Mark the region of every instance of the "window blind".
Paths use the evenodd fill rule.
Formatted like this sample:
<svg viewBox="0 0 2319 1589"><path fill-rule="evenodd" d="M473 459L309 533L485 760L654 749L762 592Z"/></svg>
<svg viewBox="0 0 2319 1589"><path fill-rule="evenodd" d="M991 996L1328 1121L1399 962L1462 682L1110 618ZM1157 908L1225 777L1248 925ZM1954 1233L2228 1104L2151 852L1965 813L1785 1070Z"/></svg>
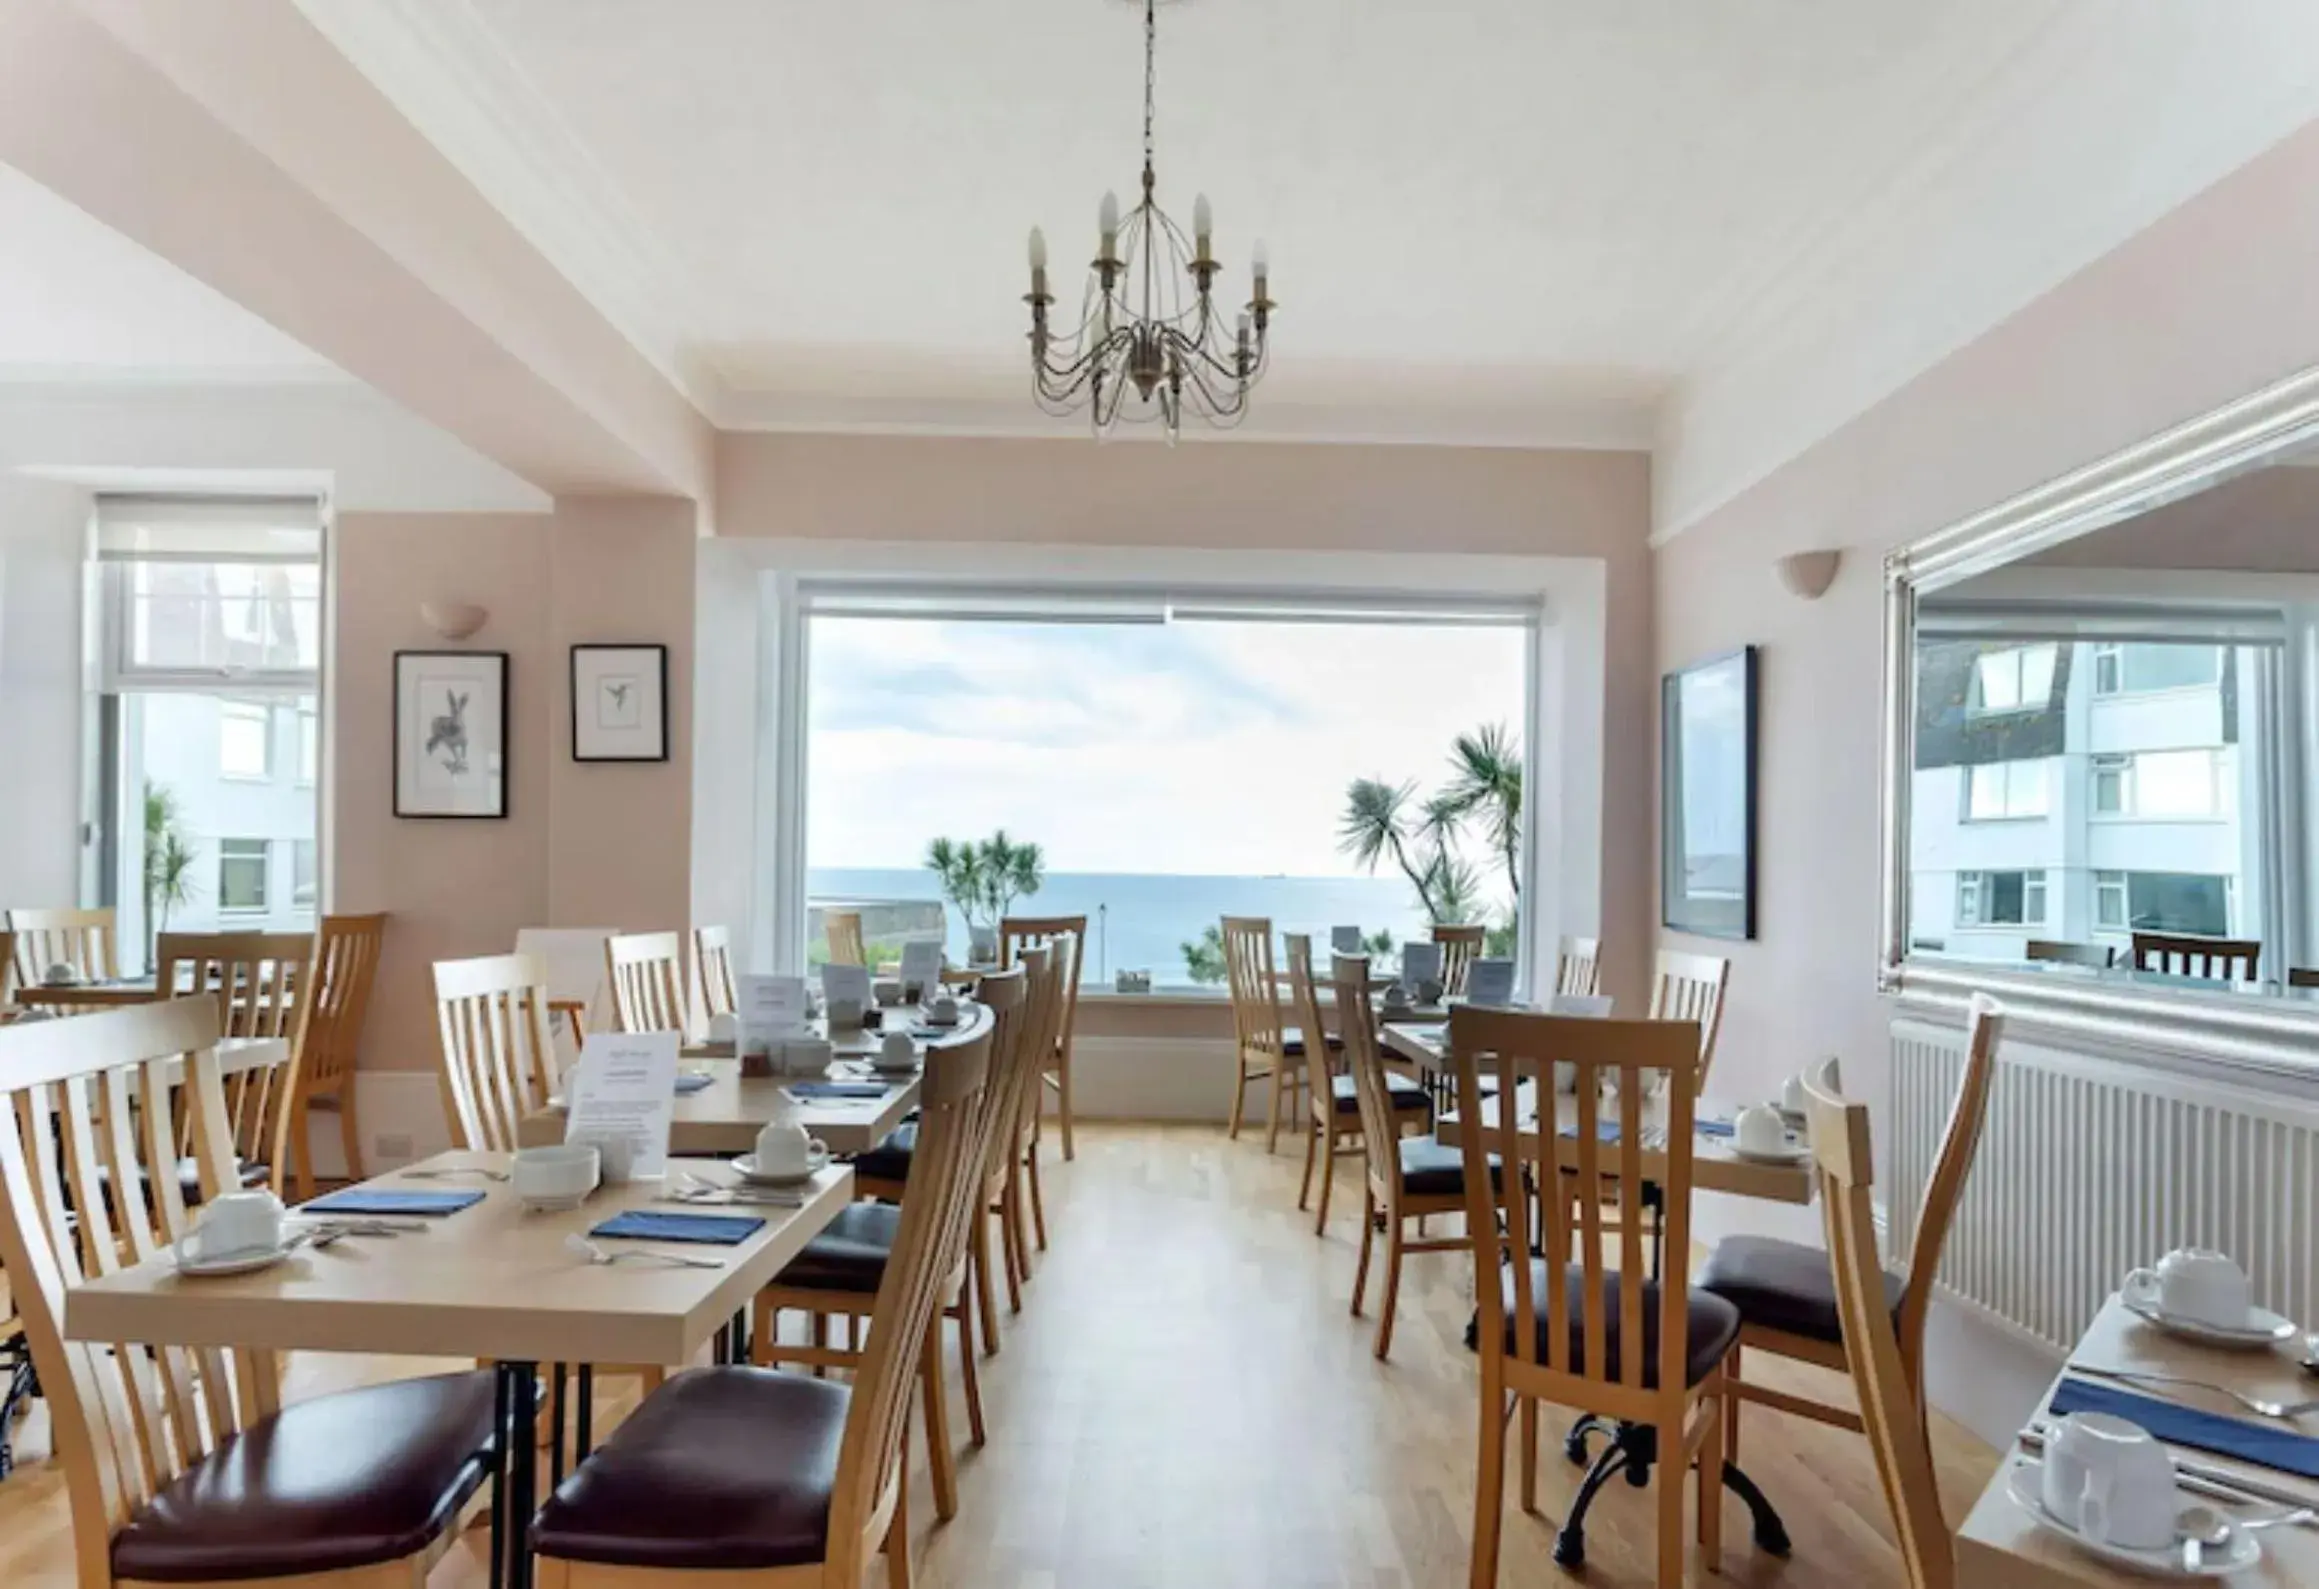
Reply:
<svg viewBox="0 0 2319 1589"><path fill-rule="evenodd" d="M100 562L155 562L252 564L319 563L322 549L322 503L316 498L241 497L237 498L104 495L96 499L96 555Z"/></svg>

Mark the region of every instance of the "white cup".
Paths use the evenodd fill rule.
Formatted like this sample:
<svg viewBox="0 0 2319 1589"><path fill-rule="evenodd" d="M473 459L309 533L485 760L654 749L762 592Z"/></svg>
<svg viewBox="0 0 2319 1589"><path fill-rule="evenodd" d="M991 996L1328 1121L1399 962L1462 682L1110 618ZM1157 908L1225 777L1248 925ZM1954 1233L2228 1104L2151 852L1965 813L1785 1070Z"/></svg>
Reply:
<svg viewBox="0 0 2319 1589"><path fill-rule="evenodd" d="M281 1246L285 1208L271 1190L257 1189L225 1193L205 1204L197 1212L194 1231L174 1244L178 1262L197 1262L236 1253L272 1250Z"/></svg>
<svg viewBox="0 0 2319 1589"><path fill-rule="evenodd" d="M1806 1112L1807 1094L1803 1075L1790 1076L1783 1084L1780 1099L1780 1108L1790 1116L1801 1116Z"/></svg>
<svg viewBox="0 0 2319 1589"><path fill-rule="evenodd" d="M940 1024L957 1020L959 1007L956 997L948 991L938 991L927 1001L926 1008L929 1017Z"/></svg>
<svg viewBox="0 0 2319 1589"><path fill-rule="evenodd" d="M566 1146L591 1146L597 1154L600 1185L624 1185L632 1179L635 1159L635 1146L630 1138L602 1135L568 1139Z"/></svg>
<svg viewBox="0 0 2319 1589"><path fill-rule="evenodd" d="M1779 1111L1767 1103L1747 1107L1739 1111L1734 1122L1734 1142L1741 1149L1750 1153L1769 1155L1780 1153L1786 1146L1786 1124Z"/></svg>
<svg viewBox="0 0 2319 1589"><path fill-rule="evenodd" d="M857 1029L863 1024L864 1007L860 1001L848 998L837 998L829 1000L827 1008L827 1019L832 1030Z"/></svg>
<svg viewBox="0 0 2319 1589"><path fill-rule="evenodd" d="M814 1138L803 1124L793 1119L777 1119L762 1127L755 1141L754 1162L758 1173L773 1175L803 1175L812 1169L816 1154L826 1159L828 1148L818 1139Z"/></svg>
<svg viewBox="0 0 2319 1589"><path fill-rule="evenodd" d="M821 1076L827 1072L834 1058L834 1047L826 1038L787 1038L781 1042L779 1064L782 1073L800 1078Z"/></svg>
<svg viewBox="0 0 2319 1589"><path fill-rule="evenodd" d="M510 1160L510 1186L525 1204L540 1207L575 1207L597 1188L602 1174L602 1153L598 1143L584 1141L520 1149Z"/></svg>
<svg viewBox="0 0 2319 1589"><path fill-rule="evenodd" d="M2226 1328L2245 1328L2252 1305L2251 1283L2242 1268L2226 1254L2209 1249L2179 1249L2167 1254L2154 1268L2135 1269L2126 1278L2123 1289L2127 1299L2191 1321Z"/></svg>
<svg viewBox="0 0 2319 1589"><path fill-rule="evenodd" d="M2147 1431L2127 1420L2101 1413L2078 1413L2061 1420L2046 1444L2041 1483L2043 1505L2048 1513L2089 1540L2132 1549L2156 1550L2174 1543L2177 1510L2175 1470L2165 1449Z"/></svg>
<svg viewBox="0 0 2319 1589"><path fill-rule="evenodd" d="M881 1043L878 1062L881 1068L898 1070L914 1067L917 1054L916 1043L907 1031L894 1031L885 1034Z"/></svg>
<svg viewBox="0 0 2319 1589"><path fill-rule="evenodd" d="M737 1015L727 1012L712 1016L708 1023L706 1037L709 1044L728 1044L737 1046L740 1034L740 1025Z"/></svg>
<svg viewBox="0 0 2319 1589"><path fill-rule="evenodd" d="M896 979L881 978L873 984L873 999L880 1009L897 1007L902 999L903 989L901 983Z"/></svg>
<svg viewBox="0 0 2319 1589"><path fill-rule="evenodd" d="M1410 994L1408 988L1397 981L1387 985L1383 995L1383 1003L1389 1009L1397 1010L1408 1008L1410 1001Z"/></svg>

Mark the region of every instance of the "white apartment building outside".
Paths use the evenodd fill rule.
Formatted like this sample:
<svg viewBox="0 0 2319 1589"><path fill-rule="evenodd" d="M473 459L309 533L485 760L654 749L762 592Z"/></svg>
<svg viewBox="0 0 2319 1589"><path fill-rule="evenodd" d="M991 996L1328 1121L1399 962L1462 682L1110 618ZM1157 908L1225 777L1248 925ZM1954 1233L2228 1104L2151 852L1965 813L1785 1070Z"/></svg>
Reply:
<svg viewBox="0 0 2319 1589"><path fill-rule="evenodd" d="M1920 647L1918 737L1911 793L1910 936L1918 948L1976 959L2020 960L2033 939L2125 949L2134 930L2256 939L2266 935L2261 706L2257 648L2207 644L1957 640Z"/></svg>

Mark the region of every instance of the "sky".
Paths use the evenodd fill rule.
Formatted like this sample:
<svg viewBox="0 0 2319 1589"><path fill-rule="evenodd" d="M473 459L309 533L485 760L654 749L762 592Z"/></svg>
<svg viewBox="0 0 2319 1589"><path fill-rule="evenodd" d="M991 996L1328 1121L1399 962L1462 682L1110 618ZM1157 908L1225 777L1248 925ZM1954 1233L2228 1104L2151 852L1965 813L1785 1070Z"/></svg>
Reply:
<svg viewBox="0 0 2319 1589"><path fill-rule="evenodd" d="M1334 876L1359 871L1335 841L1347 783L1359 777L1417 781L1427 791L1446 781L1454 735L1493 722L1518 732L1524 716L1527 630L1380 624L1181 621L1165 625L1034 624L822 616L812 624L808 863L825 867L914 867L934 835L981 836L998 827L1044 846L1050 871ZM1477 839L1466 852L1478 863L1488 860Z"/></svg>

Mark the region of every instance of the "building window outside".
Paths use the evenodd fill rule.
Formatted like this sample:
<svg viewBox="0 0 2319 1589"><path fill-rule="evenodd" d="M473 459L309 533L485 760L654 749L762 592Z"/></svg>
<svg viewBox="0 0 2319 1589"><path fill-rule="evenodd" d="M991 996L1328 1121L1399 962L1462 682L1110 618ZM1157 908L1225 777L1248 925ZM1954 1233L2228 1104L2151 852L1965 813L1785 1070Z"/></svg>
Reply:
<svg viewBox="0 0 2319 1589"><path fill-rule="evenodd" d="M2095 814L2151 820L2213 820L2226 814L2223 761L2220 751L2203 749L2150 751L2093 758Z"/></svg>
<svg viewBox="0 0 2319 1589"><path fill-rule="evenodd" d="M2129 921L2129 893L2126 874L2119 871L2108 871L2095 874L2095 920L2098 930L2126 931Z"/></svg>
<svg viewBox="0 0 2319 1589"><path fill-rule="evenodd" d="M266 704L224 699L219 705L219 769L221 777L242 781L266 781L272 776L272 710Z"/></svg>
<svg viewBox="0 0 2319 1589"><path fill-rule="evenodd" d="M2173 643L2113 643L2093 646L2093 691L2098 695L2132 694L2214 686L2221 681L2222 647Z"/></svg>
<svg viewBox="0 0 2319 1589"><path fill-rule="evenodd" d="M218 907L224 913L260 914L268 910L270 845L267 840L242 838L219 840Z"/></svg>
<svg viewBox="0 0 2319 1589"><path fill-rule="evenodd" d="M2046 817L2049 809L2047 767L2043 761L2023 760L1970 766L1966 770L1966 808L1964 813L1966 821L2019 820Z"/></svg>
<svg viewBox="0 0 2319 1589"><path fill-rule="evenodd" d="M1972 712L1984 714L2042 710L2050 703L2059 647L2046 643L1986 653L1975 660L1969 706Z"/></svg>
<svg viewBox="0 0 2319 1589"><path fill-rule="evenodd" d="M302 786L311 787L318 782L320 744L318 711L311 707L301 707L297 714L298 744L298 781Z"/></svg>
<svg viewBox="0 0 2319 1589"><path fill-rule="evenodd" d="M318 895L318 842L312 839L297 839L292 841L293 877L292 904L299 909L310 911L316 906Z"/></svg>
<svg viewBox="0 0 2319 1589"><path fill-rule="evenodd" d="M2174 873L2106 871L2095 874L2095 918L2097 929L2120 933L2137 931L2213 937L2231 935L2236 892L2235 879L2223 875Z"/></svg>
<svg viewBox="0 0 2319 1589"><path fill-rule="evenodd" d="M1968 872L1959 874L1956 920L1960 926L2035 926L2044 924L2046 905L2046 875L2041 871Z"/></svg>

